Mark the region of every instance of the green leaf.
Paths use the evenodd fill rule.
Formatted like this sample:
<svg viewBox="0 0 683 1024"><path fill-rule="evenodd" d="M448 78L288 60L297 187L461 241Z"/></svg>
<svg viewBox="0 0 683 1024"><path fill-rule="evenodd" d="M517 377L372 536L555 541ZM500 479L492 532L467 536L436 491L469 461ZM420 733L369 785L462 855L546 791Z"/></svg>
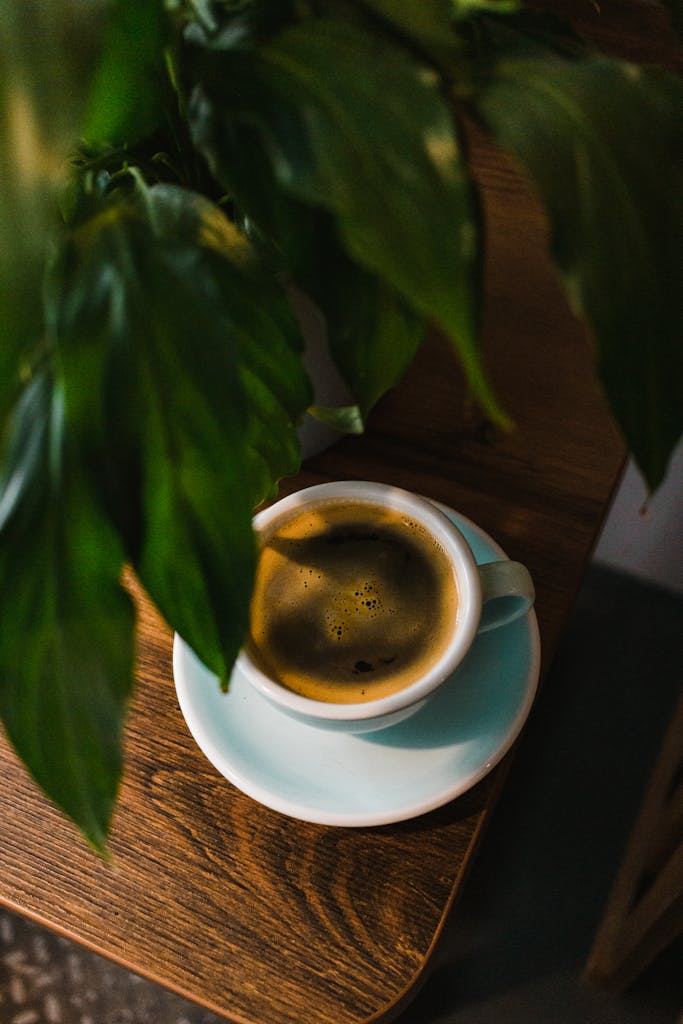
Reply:
<svg viewBox="0 0 683 1024"><path fill-rule="evenodd" d="M70 423L70 410L63 384L42 373L29 383L15 412L11 442L0 488L0 698L0 713L11 741L41 787L77 823L94 847L103 850L122 770L121 734L131 684L134 652L134 615L130 600L120 584L122 553L116 535L98 510L73 441L79 427Z"/></svg>
<svg viewBox="0 0 683 1024"><path fill-rule="evenodd" d="M279 187L305 204L324 208L333 214L341 243L354 262L380 278L422 318L433 318L444 328L458 352L473 391L492 416L504 420L484 375L478 350L480 286L479 217L475 191L466 170L461 147L450 111L441 96L437 75L391 39L364 32L357 24L326 18L309 18L248 55L209 46L194 59L204 87L191 112L198 140L218 174L227 166L216 140L234 139L244 125L257 136Z"/></svg>
<svg viewBox="0 0 683 1024"><path fill-rule="evenodd" d="M164 47L168 33L162 0L111 0L107 14L107 28L101 55L89 92L89 102L83 134L90 142L130 143L155 127L162 116L162 84L165 80Z"/></svg>
<svg viewBox="0 0 683 1024"><path fill-rule="evenodd" d="M302 280L326 316L330 351L357 404L357 411L364 421L375 404L384 393L399 382L410 365L424 335L424 318L414 312L401 296L378 276L366 270L350 259L336 240L334 231L329 224L320 226L318 257L315 268Z"/></svg>
<svg viewBox="0 0 683 1024"><path fill-rule="evenodd" d="M217 207L198 196L168 185L142 190L134 201L105 209L98 219L78 231L67 259L58 315L61 350L71 380L79 381L94 349L101 361L101 386L90 397L93 428L101 432L102 491L109 509L126 540L129 555L141 579L165 617L215 673L226 678L246 632L254 562L251 521L254 505L274 487L273 473L299 465L294 418L302 415L311 397L298 352L296 326L275 284L258 274L248 247Z"/></svg>
<svg viewBox="0 0 683 1024"><path fill-rule="evenodd" d="M245 443L252 480L248 489L253 507L273 494L278 480L299 470L301 455L296 430L311 399L310 385L302 363L303 341L283 289L257 258L254 249L217 206L200 196L177 187L164 185L151 188L147 194L147 209L157 237L167 240L186 238L197 242L211 259L224 317L236 347L238 369L244 394L247 421Z"/></svg>
<svg viewBox="0 0 683 1024"><path fill-rule="evenodd" d="M593 325L599 370L610 404L636 459L653 490L663 478L670 454L683 429L683 347L679 338L683 318L680 243L683 226L683 163L680 113L683 108L683 83L665 72L598 57L572 63L554 55L519 55L515 46L507 58L499 53L475 103L496 138L522 161L537 184L550 219L553 255L575 308Z"/></svg>
<svg viewBox="0 0 683 1024"><path fill-rule="evenodd" d="M520 8L519 0L450 0L453 17L459 20L468 18L483 13L505 14L517 12Z"/></svg>
<svg viewBox="0 0 683 1024"><path fill-rule="evenodd" d="M334 220L324 209L309 206L280 189L257 136L248 125L231 125L210 102L205 99L196 113L196 134L213 155L215 169L238 203L245 228L276 269L286 272L315 302L325 316L330 353L356 401L359 413L364 420L377 400L400 379L414 357L424 332L424 317L417 315L399 294L375 274L361 266L347 254L339 240Z"/></svg>
<svg viewBox="0 0 683 1024"><path fill-rule="evenodd" d="M360 4L384 20L401 34L408 45L422 47L425 53L434 55L437 59L449 51L458 51L459 41L452 28L451 15L452 9L451 0L422 0L418 3L405 3L405 0L360 0Z"/></svg>

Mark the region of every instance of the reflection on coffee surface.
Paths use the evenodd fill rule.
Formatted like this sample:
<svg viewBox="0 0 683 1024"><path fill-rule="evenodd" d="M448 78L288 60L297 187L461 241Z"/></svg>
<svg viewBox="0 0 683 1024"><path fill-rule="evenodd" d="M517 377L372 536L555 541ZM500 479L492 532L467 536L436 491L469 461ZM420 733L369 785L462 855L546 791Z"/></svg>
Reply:
<svg viewBox="0 0 683 1024"><path fill-rule="evenodd" d="M365 702L398 691L420 678L443 655L451 637L457 613L457 587L448 557L436 540L418 523L398 512L368 503L332 502L299 512L280 526L261 548L251 609L249 652L262 671L295 692L317 700L345 703Z"/></svg>

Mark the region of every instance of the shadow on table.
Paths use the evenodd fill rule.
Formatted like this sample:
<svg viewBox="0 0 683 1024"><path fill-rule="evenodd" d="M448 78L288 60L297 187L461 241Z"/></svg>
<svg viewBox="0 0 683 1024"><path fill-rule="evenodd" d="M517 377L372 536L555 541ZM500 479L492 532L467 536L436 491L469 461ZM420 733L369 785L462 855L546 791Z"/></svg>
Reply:
<svg viewBox="0 0 683 1024"><path fill-rule="evenodd" d="M604 569L592 568L582 589L568 632L522 736L507 783L461 899L448 922L433 972L412 1005L399 1019L402 1024L507 1024L551 1021L556 1024L673 1024L683 1007L683 942L676 943L627 994L619 998L586 987L578 980L670 713L679 694L683 653L683 599Z"/></svg>

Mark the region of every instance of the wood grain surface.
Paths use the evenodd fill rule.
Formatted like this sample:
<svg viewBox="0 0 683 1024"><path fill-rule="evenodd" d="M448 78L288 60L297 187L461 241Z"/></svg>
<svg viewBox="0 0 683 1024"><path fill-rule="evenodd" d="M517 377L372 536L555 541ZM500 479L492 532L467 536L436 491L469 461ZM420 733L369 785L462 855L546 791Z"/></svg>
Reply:
<svg viewBox="0 0 683 1024"><path fill-rule="evenodd" d="M333 828L297 822L259 806L222 778L196 748L179 711L172 679L171 634L141 594L137 692L127 728L127 768L111 842L111 863L103 863L38 791L3 739L0 743L0 900L239 1022L257 1024L339 1024L375 1020L399 1004L419 978L459 888L505 772L505 762L474 789L442 809L403 824L370 829ZM461 376L444 342L435 336L422 351L403 383L378 406L365 437L345 439L313 460L282 491L329 479L366 478L397 484L440 500L471 517L500 542L510 556L526 562L535 580L545 668L550 663L625 455L594 378L589 338L569 312L545 254L545 225L539 208L517 170L481 139L473 138L473 153L485 200L490 252L486 284L485 353L497 390L518 426L508 435L495 434L465 405Z"/></svg>

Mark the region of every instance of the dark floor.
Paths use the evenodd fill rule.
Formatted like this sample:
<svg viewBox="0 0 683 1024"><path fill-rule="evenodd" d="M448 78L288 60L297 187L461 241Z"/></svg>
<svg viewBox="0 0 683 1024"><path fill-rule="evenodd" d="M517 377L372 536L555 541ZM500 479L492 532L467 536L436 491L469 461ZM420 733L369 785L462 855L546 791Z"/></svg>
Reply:
<svg viewBox="0 0 683 1024"><path fill-rule="evenodd" d="M595 566L586 577L569 631L523 735L505 791L459 905L455 909L422 991L400 1019L400 1024L683 1024L683 940L671 947L624 996L614 997L582 984L580 974L654 756L680 688L683 660L683 599ZM219 1024L219 1018L16 916L0 911L0 1024Z"/></svg>
<svg viewBox="0 0 683 1024"><path fill-rule="evenodd" d="M463 899L452 915L435 970L411 1008L401 1018L401 1024L677 1024L683 1024L683 939L677 942L625 995L617 998L585 985L580 977L611 882L622 855L657 750L683 681L683 599L609 571L592 568L578 599L571 626L526 727L504 793L464 891Z"/></svg>

